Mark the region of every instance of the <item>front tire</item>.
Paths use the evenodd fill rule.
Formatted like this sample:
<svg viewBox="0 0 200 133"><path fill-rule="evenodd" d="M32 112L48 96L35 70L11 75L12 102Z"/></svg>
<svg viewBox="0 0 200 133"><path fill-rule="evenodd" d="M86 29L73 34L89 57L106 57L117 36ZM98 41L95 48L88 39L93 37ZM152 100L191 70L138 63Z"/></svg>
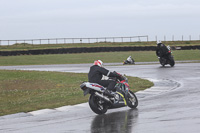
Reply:
<svg viewBox="0 0 200 133"><path fill-rule="evenodd" d="M91 94L89 100L89 105L92 111L96 113L97 114L102 115L100 114L105 114L107 111L108 107L105 102L101 100L102 99L98 97L94 94Z"/></svg>
<svg viewBox="0 0 200 133"><path fill-rule="evenodd" d="M131 108L136 108L138 105L138 100L135 94L131 91L130 90L126 98L127 105Z"/></svg>

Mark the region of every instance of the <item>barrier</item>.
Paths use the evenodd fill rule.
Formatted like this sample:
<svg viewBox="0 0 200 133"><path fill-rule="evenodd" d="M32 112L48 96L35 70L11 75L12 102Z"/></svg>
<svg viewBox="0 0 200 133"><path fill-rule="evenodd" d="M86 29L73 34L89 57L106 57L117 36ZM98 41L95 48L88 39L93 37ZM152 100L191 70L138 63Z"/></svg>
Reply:
<svg viewBox="0 0 200 133"><path fill-rule="evenodd" d="M51 49L47 49L33 50L15 51L0 51L0 56L8 56L25 55L32 55L49 54L62 54L79 53L84 53L101 52L107 52L124 51L154 51L156 50L156 46L146 46L144 47L93 47L75 48L69 48ZM179 50L185 50L196 49L200 49L200 46L179 46ZM174 50L176 50L176 47L170 47Z"/></svg>

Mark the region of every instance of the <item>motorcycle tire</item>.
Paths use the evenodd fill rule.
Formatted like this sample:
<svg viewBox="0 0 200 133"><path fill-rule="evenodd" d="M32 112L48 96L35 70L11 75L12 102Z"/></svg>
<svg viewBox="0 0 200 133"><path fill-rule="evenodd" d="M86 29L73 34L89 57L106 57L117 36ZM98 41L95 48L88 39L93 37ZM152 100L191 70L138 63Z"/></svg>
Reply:
<svg viewBox="0 0 200 133"><path fill-rule="evenodd" d="M171 60L170 65L172 68L175 64L175 62L173 61L172 62Z"/></svg>
<svg viewBox="0 0 200 133"><path fill-rule="evenodd" d="M173 58L171 58L170 61L170 65L172 68L175 64L175 62Z"/></svg>
<svg viewBox="0 0 200 133"><path fill-rule="evenodd" d="M165 60L161 57L159 60L160 63L164 68L165 64Z"/></svg>
<svg viewBox="0 0 200 133"><path fill-rule="evenodd" d="M100 114L105 114L107 112L108 108L108 107L104 102L103 104L99 102L101 102L101 99L94 94L91 94L89 100L89 105L92 111L97 114L102 115Z"/></svg>
<svg viewBox="0 0 200 133"><path fill-rule="evenodd" d="M126 98L127 106L131 108L136 108L138 105L138 100L135 94L131 91L128 92L132 94L128 94Z"/></svg>
<svg viewBox="0 0 200 133"><path fill-rule="evenodd" d="M175 62L173 56L170 54L169 53L168 59L168 63L172 68L175 64Z"/></svg>
<svg viewBox="0 0 200 133"><path fill-rule="evenodd" d="M128 64L127 60L123 62L123 65Z"/></svg>

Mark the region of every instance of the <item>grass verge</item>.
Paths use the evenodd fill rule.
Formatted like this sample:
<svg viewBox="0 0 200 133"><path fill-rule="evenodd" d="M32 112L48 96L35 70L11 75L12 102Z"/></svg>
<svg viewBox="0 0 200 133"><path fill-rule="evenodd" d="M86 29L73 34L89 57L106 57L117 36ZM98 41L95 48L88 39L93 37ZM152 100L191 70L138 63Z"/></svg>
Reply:
<svg viewBox="0 0 200 133"><path fill-rule="evenodd" d="M88 101L88 96L84 97L82 91L79 86L83 81L87 81L87 74L79 73L73 73L51 72L28 71L8 70L0 70L0 110L0 116L10 114L21 112L27 112L47 108L54 108L62 106L71 105L82 103ZM147 80L142 79L134 77L128 77L130 86L134 92L145 89L150 87L154 84Z"/></svg>
<svg viewBox="0 0 200 133"><path fill-rule="evenodd" d="M0 66L19 65L37 65L56 64L72 64L89 63L93 62L95 60L100 59L104 62L110 63L115 62L123 62L127 57L131 55L137 63L138 62L143 62L158 61L158 59L156 56L155 51L131 51L127 52L107 52L91 53L87 53L67 54L60 54L40 55L32 55L12 56L0 56ZM172 53L175 57L175 61L178 60L200 60L200 51L198 50L177 50Z"/></svg>

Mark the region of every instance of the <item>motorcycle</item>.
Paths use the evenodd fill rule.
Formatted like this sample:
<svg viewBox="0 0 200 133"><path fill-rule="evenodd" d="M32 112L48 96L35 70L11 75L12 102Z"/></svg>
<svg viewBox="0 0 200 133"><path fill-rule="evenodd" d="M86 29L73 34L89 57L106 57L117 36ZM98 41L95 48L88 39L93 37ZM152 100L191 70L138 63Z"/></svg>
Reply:
<svg viewBox="0 0 200 133"><path fill-rule="evenodd" d="M104 114L106 113L108 109L118 108L122 107L127 106L131 108L136 108L138 105L138 100L135 94L131 91L129 87L128 80L126 77L121 75L121 78L115 79L117 82L116 87L115 85L116 90L115 92L111 92L111 95L112 93L114 97L109 97L106 95L104 95L104 90L105 92L106 88L96 83L84 82L80 85L80 87L83 91L84 92L84 96L88 94L90 94L89 101L89 105L92 111L97 114Z"/></svg>
<svg viewBox="0 0 200 133"><path fill-rule="evenodd" d="M124 60L123 65L128 64L135 64L135 63L134 59L130 56L126 59L128 60Z"/></svg>
<svg viewBox="0 0 200 133"><path fill-rule="evenodd" d="M169 45L168 47L167 45L168 51L169 52L162 57L158 57L159 59L160 64L164 67L164 66L168 64L172 67L175 65L174 56L173 58L172 53Z"/></svg>

